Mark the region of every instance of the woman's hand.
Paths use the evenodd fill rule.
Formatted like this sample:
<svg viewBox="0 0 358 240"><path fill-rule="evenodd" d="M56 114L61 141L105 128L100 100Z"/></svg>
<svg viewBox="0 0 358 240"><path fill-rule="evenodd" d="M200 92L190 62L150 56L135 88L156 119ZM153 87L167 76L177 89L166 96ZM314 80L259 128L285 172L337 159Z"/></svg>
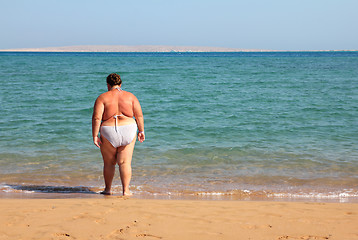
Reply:
<svg viewBox="0 0 358 240"><path fill-rule="evenodd" d="M138 132L138 141L142 143L145 139L145 135L144 132Z"/></svg>
<svg viewBox="0 0 358 240"><path fill-rule="evenodd" d="M100 148L100 146L102 143L99 137L94 137L93 140L94 144L99 148Z"/></svg>

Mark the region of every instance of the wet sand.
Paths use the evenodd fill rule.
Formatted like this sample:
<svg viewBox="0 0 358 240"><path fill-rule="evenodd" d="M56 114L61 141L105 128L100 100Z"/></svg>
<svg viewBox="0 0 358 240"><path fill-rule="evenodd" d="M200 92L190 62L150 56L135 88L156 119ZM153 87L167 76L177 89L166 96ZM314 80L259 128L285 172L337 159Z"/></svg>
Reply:
<svg viewBox="0 0 358 240"><path fill-rule="evenodd" d="M164 200L132 199L114 196L100 198L46 199L0 199L1 216L0 221L0 239L149 239L231 239L334 239L345 240L358 239L358 203L324 203L252 201L218 201Z"/></svg>

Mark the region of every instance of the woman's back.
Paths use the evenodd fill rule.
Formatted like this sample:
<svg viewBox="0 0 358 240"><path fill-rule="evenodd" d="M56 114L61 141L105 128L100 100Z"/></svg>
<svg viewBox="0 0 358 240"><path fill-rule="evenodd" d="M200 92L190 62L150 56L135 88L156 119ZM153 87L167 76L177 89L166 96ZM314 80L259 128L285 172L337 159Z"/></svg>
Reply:
<svg viewBox="0 0 358 240"><path fill-rule="evenodd" d="M104 109L102 121L104 121L111 120L113 116L117 115L122 116L129 118L133 118L134 114L133 103L136 99L132 93L121 90L120 90L116 88L104 93L99 97L103 103Z"/></svg>

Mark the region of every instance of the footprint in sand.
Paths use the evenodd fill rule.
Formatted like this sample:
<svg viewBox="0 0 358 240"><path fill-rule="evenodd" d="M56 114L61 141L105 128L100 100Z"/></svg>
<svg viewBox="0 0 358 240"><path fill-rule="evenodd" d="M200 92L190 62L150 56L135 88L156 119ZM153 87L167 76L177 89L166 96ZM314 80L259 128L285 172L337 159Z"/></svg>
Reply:
<svg viewBox="0 0 358 240"><path fill-rule="evenodd" d="M104 222L105 220L102 215L97 215L99 216L93 215L89 215L91 214L84 212L86 213L81 213L78 215L73 216L72 219L72 220L87 219L91 219L96 223L98 224Z"/></svg>
<svg viewBox="0 0 358 240"><path fill-rule="evenodd" d="M281 240L286 240L284 239L292 240L296 239L303 240L324 240L329 239L331 235L330 234L327 238L327 236L312 236L312 235L296 237L292 236L286 236L288 235L284 236L281 236L276 239Z"/></svg>
<svg viewBox="0 0 358 240"><path fill-rule="evenodd" d="M107 237L109 239L116 239L124 234L128 233L129 229L130 231L130 226L127 226L124 228L117 229L111 232Z"/></svg>
<svg viewBox="0 0 358 240"><path fill-rule="evenodd" d="M68 240L66 239L72 239L74 238L69 235L71 234L65 233L54 233L56 234L52 234L56 237L56 239L60 240L64 239Z"/></svg>
<svg viewBox="0 0 358 240"><path fill-rule="evenodd" d="M147 234L146 233L142 234L137 234L136 237L150 237L160 239L162 239L162 237L156 236L151 234Z"/></svg>
<svg viewBox="0 0 358 240"><path fill-rule="evenodd" d="M242 228L247 229L256 229L259 227L256 225L251 225L245 224L247 225L241 225Z"/></svg>
<svg viewBox="0 0 358 240"><path fill-rule="evenodd" d="M117 229L119 230L115 230L110 233L107 237L111 238L116 236L121 235L125 233L125 229Z"/></svg>

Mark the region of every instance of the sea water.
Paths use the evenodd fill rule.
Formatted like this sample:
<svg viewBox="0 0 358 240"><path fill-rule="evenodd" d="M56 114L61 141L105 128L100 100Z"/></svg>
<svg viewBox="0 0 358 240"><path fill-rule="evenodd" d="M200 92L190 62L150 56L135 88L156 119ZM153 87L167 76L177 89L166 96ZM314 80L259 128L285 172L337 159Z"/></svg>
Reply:
<svg viewBox="0 0 358 240"><path fill-rule="evenodd" d="M131 189L137 196L167 196L176 197L195 196L199 198L239 199L270 198L339 199L343 201L358 199L358 52L272 52L268 53L0 53L0 192L78 192L91 193L101 191L104 185L102 173L102 159L99 149L93 145L91 133L91 118L94 102L98 95L106 91L106 76L113 72L120 73L123 83L122 88L135 94L141 103L145 119L146 142L142 143L137 142L134 150ZM119 173L115 173L113 193L120 193Z"/></svg>

